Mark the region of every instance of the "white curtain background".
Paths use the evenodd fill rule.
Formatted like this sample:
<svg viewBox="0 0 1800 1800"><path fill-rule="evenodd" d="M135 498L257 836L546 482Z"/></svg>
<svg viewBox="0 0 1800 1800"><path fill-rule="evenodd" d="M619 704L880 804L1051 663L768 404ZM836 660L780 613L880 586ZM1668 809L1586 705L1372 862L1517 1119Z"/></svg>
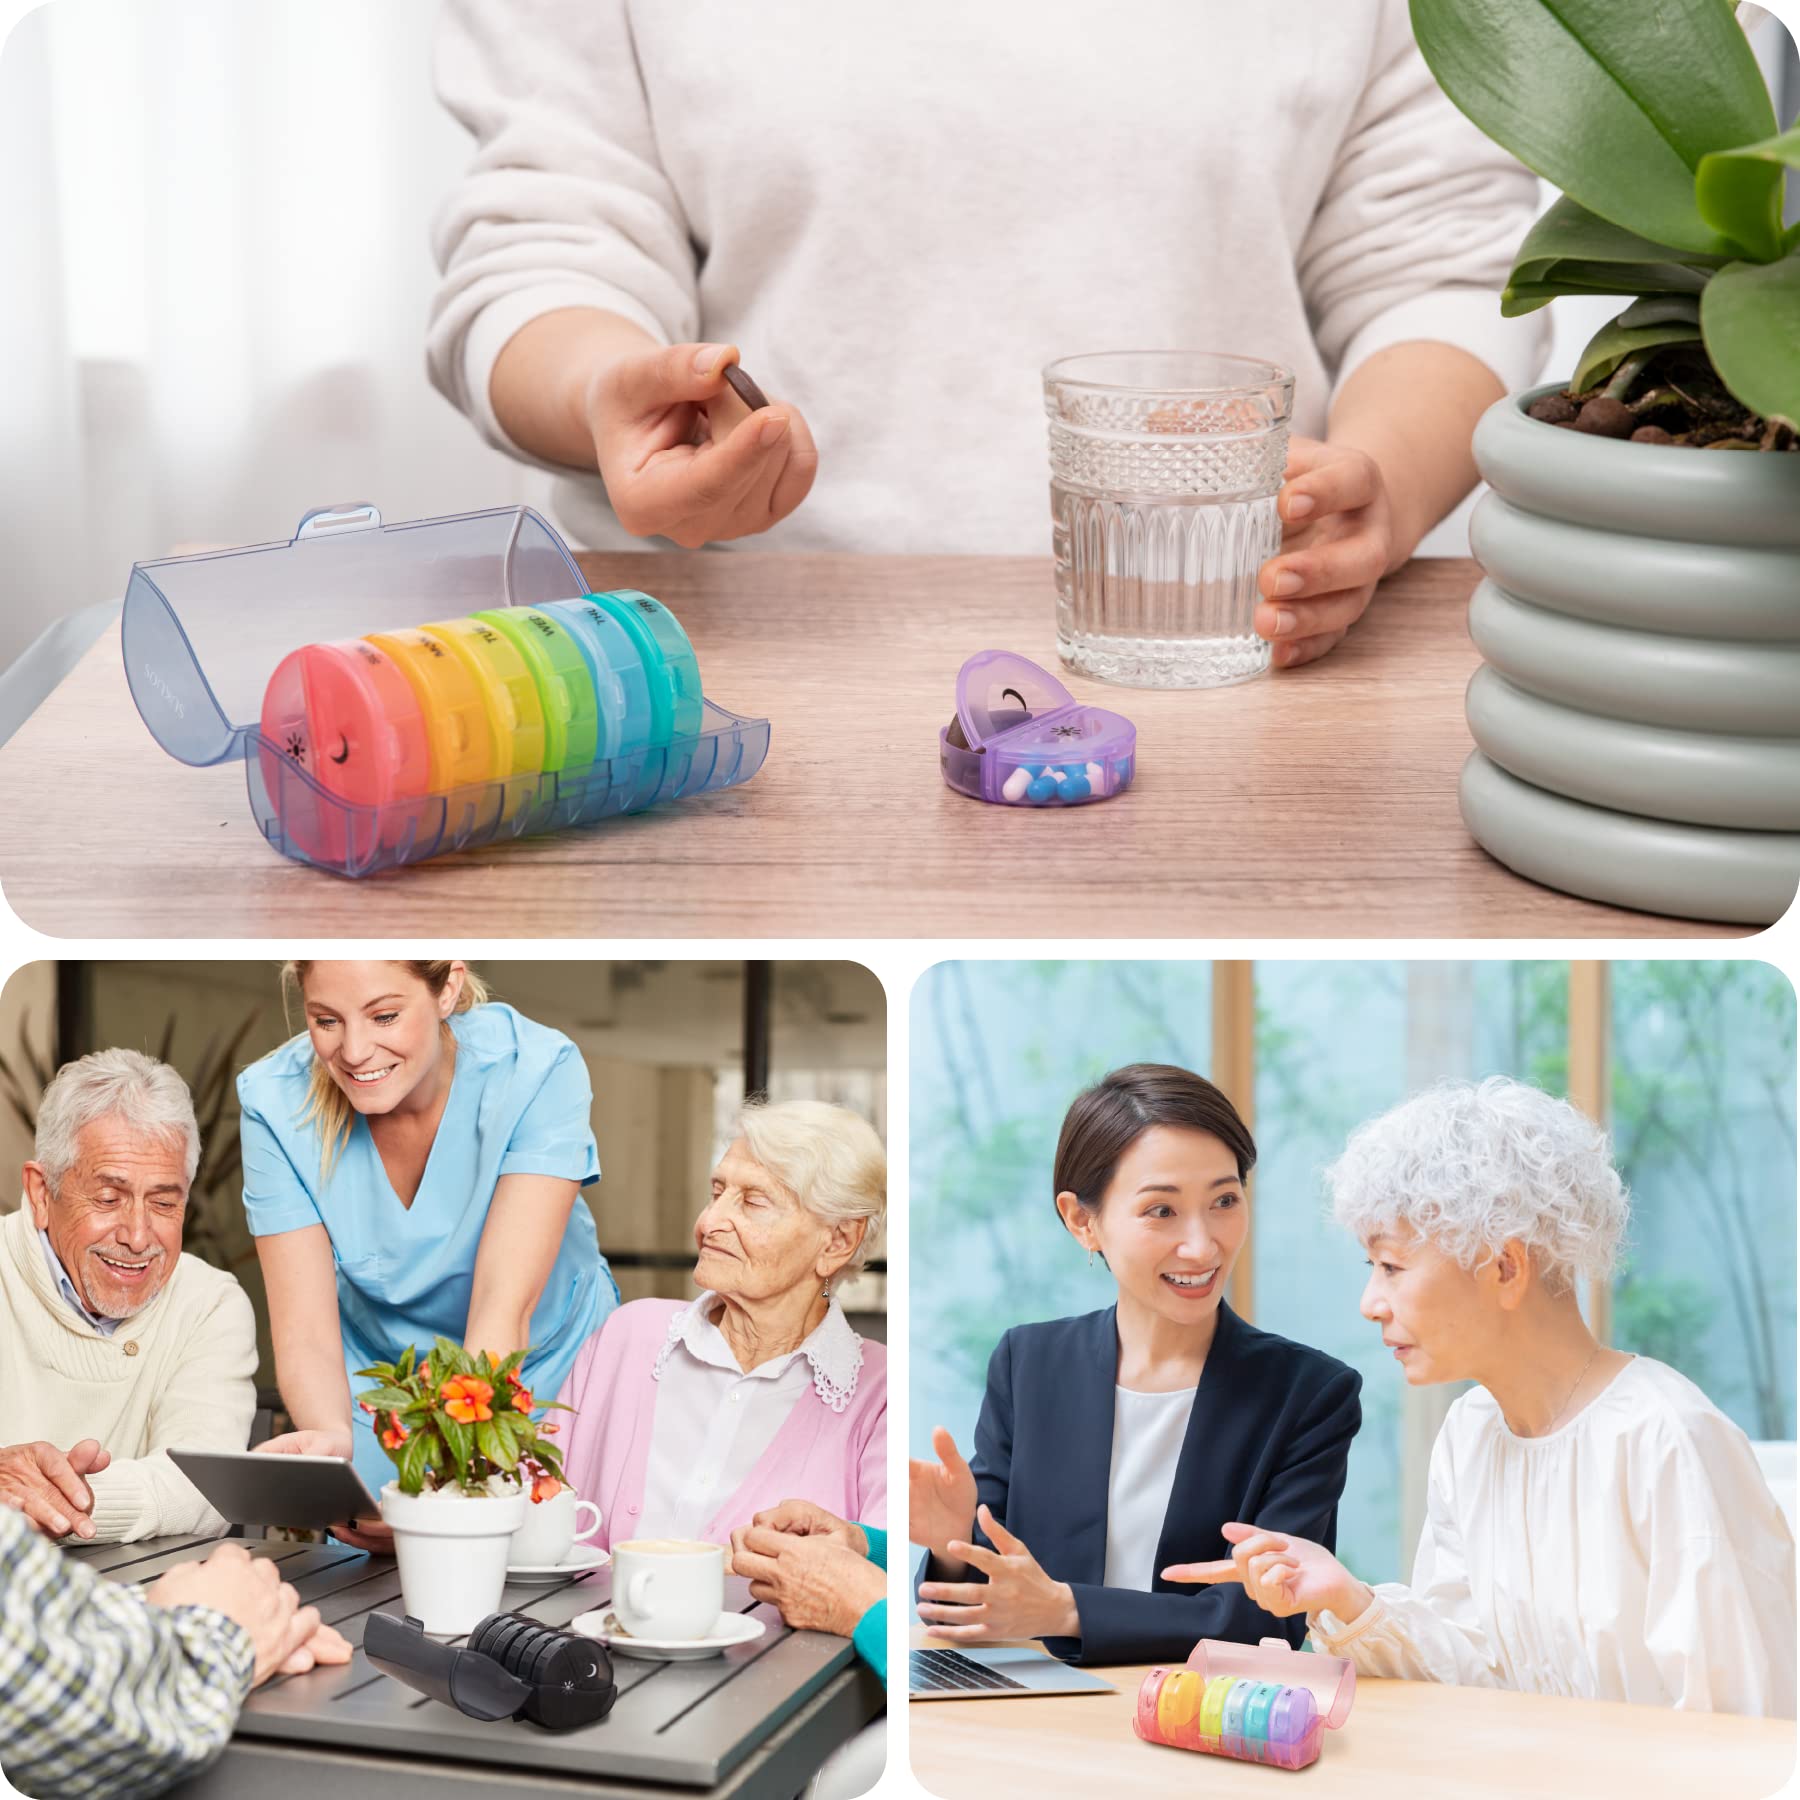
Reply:
<svg viewBox="0 0 1800 1800"><path fill-rule="evenodd" d="M429 79L433 0L56 0L20 21L0 53L0 540L13 601L0 610L0 669L57 616L122 594L131 564L192 542L252 543L290 536L308 507L365 498L395 521L541 497L546 478L488 449L427 383L421 342L435 275L427 238L430 216L469 156L469 139L437 105Z"/></svg>
<svg viewBox="0 0 1800 1800"><path fill-rule="evenodd" d="M131 563L195 543L244 544L288 537L308 507L349 499L372 500L393 521L544 497L548 479L491 451L427 384L422 332L434 280L427 223L468 157L468 139L437 105L429 82L433 0L55 0L20 20L0 51L0 549L8 579L0 617L0 671L55 620L122 594ZM1564 371L1614 302L1558 301L1552 371ZM1427 539L1428 554L1466 553L1466 506ZM1771 70L1792 45L1771 20L1756 35Z"/></svg>

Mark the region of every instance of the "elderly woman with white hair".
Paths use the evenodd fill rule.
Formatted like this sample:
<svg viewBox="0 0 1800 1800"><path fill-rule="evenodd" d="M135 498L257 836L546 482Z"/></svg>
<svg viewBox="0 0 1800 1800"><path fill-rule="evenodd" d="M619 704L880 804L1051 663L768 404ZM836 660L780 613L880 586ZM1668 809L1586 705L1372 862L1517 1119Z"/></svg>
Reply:
<svg viewBox="0 0 1800 1800"><path fill-rule="evenodd" d="M1232 1560L1170 1568L1171 1580L1240 1581L1260 1606L1281 1616L1305 1612L1316 1648L1348 1657L1365 1674L1792 1719L1795 1713L1795 1565L1793 1540L1744 1434L1686 1377L1658 1361L1601 1346L1581 1316L1578 1282L1607 1278L1627 1217L1628 1201L1603 1132L1567 1103L1507 1078L1426 1090L1355 1132L1328 1174L1335 1218L1364 1244L1372 1271L1360 1305L1414 1386L1469 1380L1479 1384L1452 1404L1431 1454L1427 1511L1410 1584L1366 1585L1322 1546L1245 1523L1226 1526Z"/></svg>
<svg viewBox="0 0 1800 1800"><path fill-rule="evenodd" d="M845 1108L816 1101L745 1106L695 1225L697 1300L643 1299L618 1308L586 1342L559 1397L573 1410L564 1469L575 1489L603 1510L599 1543L654 1537L723 1542L759 1512L789 1501L809 1501L844 1519L886 1525L885 1349L853 1331L833 1290L863 1265L882 1223L886 1201L886 1153L872 1126Z"/></svg>

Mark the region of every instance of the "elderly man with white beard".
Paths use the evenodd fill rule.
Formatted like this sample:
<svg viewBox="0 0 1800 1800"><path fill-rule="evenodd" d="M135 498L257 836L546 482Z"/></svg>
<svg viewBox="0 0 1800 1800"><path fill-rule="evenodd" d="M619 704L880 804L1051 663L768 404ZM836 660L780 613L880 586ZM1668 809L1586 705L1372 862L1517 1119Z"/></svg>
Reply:
<svg viewBox="0 0 1800 1800"><path fill-rule="evenodd" d="M40 1100L34 1159L24 1164L24 1203L0 1222L0 1503L20 1510L46 1537L123 1543L161 1535L220 1533L226 1525L168 1458L168 1448L244 1450L255 1407L256 1334L252 1305L234 1278L181 1251L183 1216L200 1153L200 1135L187 1085L173 1068L135 1051L111 1048L63 1066Z"/></svg>

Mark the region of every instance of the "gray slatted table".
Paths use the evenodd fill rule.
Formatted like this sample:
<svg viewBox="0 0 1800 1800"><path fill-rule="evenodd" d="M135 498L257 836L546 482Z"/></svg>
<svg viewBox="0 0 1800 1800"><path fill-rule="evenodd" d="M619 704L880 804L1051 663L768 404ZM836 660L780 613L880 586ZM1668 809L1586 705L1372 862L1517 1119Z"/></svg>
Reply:
<svg viewBox="0 0 1800 1800"><path fill-rule="evenodd" d="M309 1545L248 1541L247 1551L279 1561L284 1578L358 1649L350 1665L270 1681L250 1696L226 1756L181 1793L209 1800L314 1800L332 1784L344 1795L380 1790L385 1800L422 1800L447 1793L455 1800L534 1793L624 1794L656 1788L760 1800L797 1794L826 1755L878 1714L886 1702L880 1684L841 1637L789 1630L773 1608L750 1600L745 1582L728 1580L726 1605L764 1620L765 1636L704 1662L673 1664L614 1658L619 1696L607 1721L562 1735L520 1722L482 1723L431 1700L371 1668L360 1648L365 1619L374 1611L403 1612L395 1563L339 1544ZM66 1552L112 1581L141 1584L214 1548L213 1540L163 1539L128 1545L80 1546ZM554 1587L509 1585L501 1605L561 1626L609 1599L609 1570Z"/></svg>

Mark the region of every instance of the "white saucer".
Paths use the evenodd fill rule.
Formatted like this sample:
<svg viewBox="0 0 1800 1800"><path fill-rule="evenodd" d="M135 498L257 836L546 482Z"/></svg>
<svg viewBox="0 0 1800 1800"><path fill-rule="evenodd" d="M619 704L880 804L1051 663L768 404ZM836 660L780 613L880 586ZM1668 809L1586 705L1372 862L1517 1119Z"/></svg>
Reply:
<svg viewBox="0 0 1800 1800"><path fill-rule="evenodd" d="M619 1624L609 1606L576 1616L567 1630L602 1641L611 1651L622 1655L660 1661L680 1661L701 1660L763 1636L767 1628L763 1619L730 1611L723 1613L713 1634L705 1639L650 1639L629 1634Z"/></svg>
<svg viewBox="0 0 1800 1800"><path fill-rule="evenodd" d="M574 1544L561 1564L553 1565L509 1565L506 1573L509 1582L536 1584L548 1584L589 1574L607 1566L611 1560L608 1550L594 1546Z"/></svg>

